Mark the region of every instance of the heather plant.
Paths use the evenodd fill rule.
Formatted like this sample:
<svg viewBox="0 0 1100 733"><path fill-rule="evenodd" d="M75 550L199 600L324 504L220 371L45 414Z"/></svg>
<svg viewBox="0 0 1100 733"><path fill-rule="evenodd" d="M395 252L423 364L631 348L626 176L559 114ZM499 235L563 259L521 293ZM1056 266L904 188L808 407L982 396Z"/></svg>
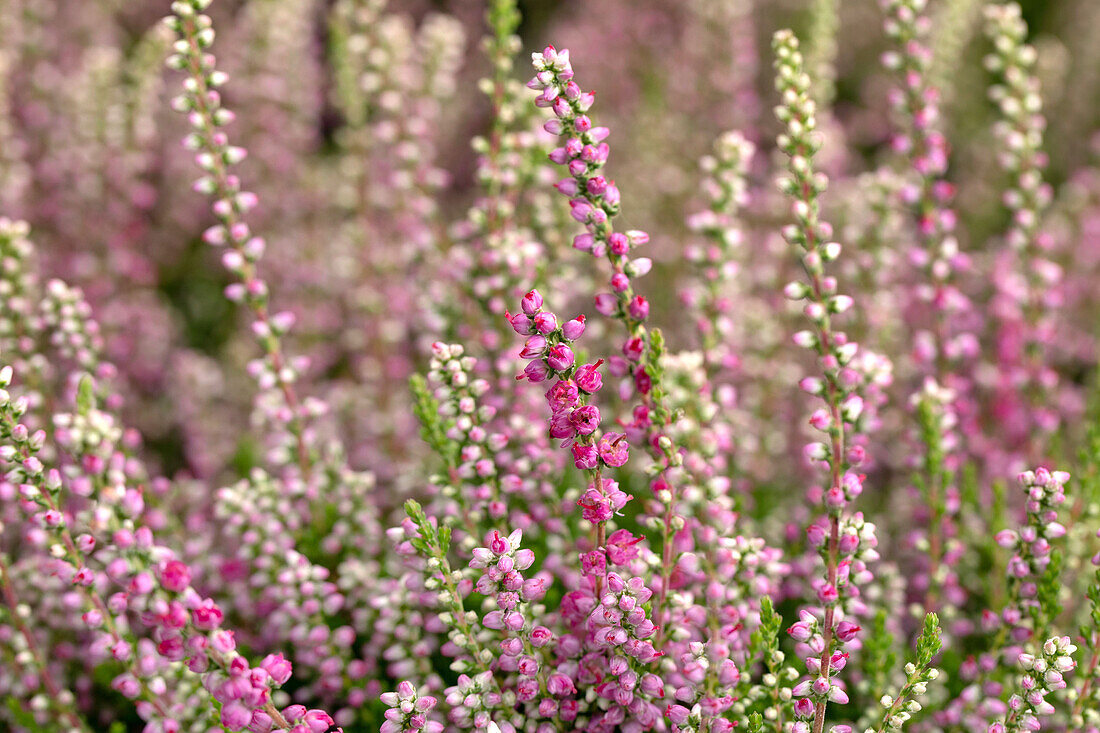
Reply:
<svg viewBox="0 0 1100 733"><path fill-rule="evenodd" d="M176 0L165 10L141 4L13 0L0 4L0 692L2 730L159 733L380 731L774 733L1100 731L1100 398L1096 333L1100 175L1085 151L1100 119L1094 33L1058 18L1094 12L1087 0L1064 0L1048 13L1000 0L809 0L802 2L607 0L578 13L540 2L428 3Z"/></svg>

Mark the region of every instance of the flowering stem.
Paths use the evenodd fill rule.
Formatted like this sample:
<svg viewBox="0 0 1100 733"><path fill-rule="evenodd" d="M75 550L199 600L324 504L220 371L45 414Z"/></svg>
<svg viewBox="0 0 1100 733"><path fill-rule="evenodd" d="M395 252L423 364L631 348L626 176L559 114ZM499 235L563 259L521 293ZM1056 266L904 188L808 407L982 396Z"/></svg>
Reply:
<svg viewBox="0 0 1100 733"><path fill-rule="evenodd" d="M829 700L846 702L847 694L831 681L831 672L844 666L847 655L834 656L838 622L837 609L842 601L840 569L842 516L845 522L845 533L855 541L843 549L845 556L855 556L862 538L847 517L843 517L844 508L862 491L862 477L847 470L864 460L862 446L847 446L849 430L854 432L863 410L863 400L857 391L864 377L851 364L860 347L843 332L833 328L831 316L848 310L854 302L850 296L836 294L836 279L825 274L824 265L840 256L840 244L827 241L833 229L819 218L818 196L827 188L827 178L813 169L813 157L819 145L815 135L815 105L810 96L811 80L805 72L797 38L789 30L777 32L772 45L776 54L777 86L783 102L775 111L787 131L778 137L779 148L789 157L788 175L779 180L779 189L792 199L791 207L796 223L784 227L783 237L800 250L800 260L809 283L792 282L783 290L788 299L806 301L802 309L814 328L794 334L795 343L816 352L824 379L813 377L802 380L802 389L820 397L825 404L810 417L810 426L829 435L829 444L814 442L807 445L807 454L814 462L828 465L829 486L823 493L823 508L828 517L828 533L820 532L819 548L825 565L825 584L818 589L818 599L824 607L821 652L810 666L816 679L801 683L801 696L813 701L813 733L822 733ZM853 635L860 629L853 626L845 630ZM809 716L806 704L799 715Z"/></svg>
<svg viewBox="0 0 1100 733"><path fill-rule="evenodd" d="M662 527L662 584L653 608L653 616L663 629L668 580L673 564L671 550L677 493L674 485L667 478L667 468L682 465L681 453L665 433L672 419L660 385L660 359L664 344L659 330L646 328L650 302L633 290L633 278L647 274L653 263L647 258L630 259L631 249L649 242L649 235L641 231L615 232L611 219L620 212L620 193L614 182L601 174L611 150L605 141L610 133L607 127L595 127L586 113L595 100L594 92L583 92L574 77L567 50L548 47L534 57L535 77L527 86L541 92L535 105L552 108L555 118L543 125L547 131L558 135L562 146L551 152L550 160L566 167L570 175L556 184L558 191L570 198L571 215L586 227L586 232L574 237L574 248L608 260L613 270L609 283L612 292L596 295L596 310L621 322L628 333L622 348L636 389L646 410L644 418L635 417L633 427L644 431L651 456L663 469L658 473L667 493Z"/></svg>
<svg viewBox="0 0 1100 733"><path fill-rule="evenodd" d="M501 161L502 141L509 127L502 112L506 101L507 86L513 71L513 45L521 17L514 0L492 0L487 15L493 33L485 40L493 69L491 99L492 121L486 158L488 164L486 236L493 237L506 230L509 222L506 213L514 207L501 207L501 195L504 188ZM514 195L515 190L508 192Z"/></svg>
<svg viewBox="0 0 1100 733"><path fill-rule="evenodd" d="M115 622L114 617L98 593L83 583L78 583L80 591L89 607L98 613L108 634L116 644L123 641L122 636ZM52 528L54 533L64 546L67 558L76 568L87 568L86 557L77 547L67 526L63 524ZM140 683L146 700L163 719L171 716L156 695L148 687L135 664L132 660L128 669ZM50 490L45 484L40 474L28 477L37 490L43 506L58 516L63 516ZM18 423L11 413L5 410L3 414L4 429L3 433L10 436ZM17 447L18 455L26 462L33 458L33 453L25 443Z"/></svg>
<svg viewBox="0 0 1100 733"><path fill-rule="evenodd" d="M830 479L832 492L842 492L842 457L845 453L841 397L835 378L826 369L826 392L823 396L831 418L830 437ZM798 199L811 213L810 223L804 227L805 249L809 252L815 252L821 243L816 239L818 229L816 191L810 180L806 179L801 182ZM826 563L826 577L828 585L836 587L838 574L839 513L830 511ZM820 655L821 675L828 682L831 668L830 659L833 650L835 605L830 604L825 607L823 635L824 646ZM829 299L824 291L821 268L808 267L803 260L804 268L810 280L811 301L824 304ZM827 313L818 322L819 353L823 356L834 352L830 322ZM822 733L825 721L826 701L820 701L816 707L812 733ZM807 141L796 146L794 155L810 158L814 155ZM797 120L805 125L807 118Z"/></svg>
<svg viewBox="0 0 1100 733"><path fill-rule="evenodd" d="M437 527L433 526L419 503L411 499L405 502L406 513L419 530L419 536L411 540L413 546L425 560L429 574L444 588L450 608L451 623L465 642L458 645L471 655L474 667L485 665L492 659L492 653L483 647L474 628L468 621L463 599L455 580L447 555L450 543L450 530L447 526ZM499 694L499 684L494 675L491 682Z"/></svg>
<svg viewBox="0 0 1100 733"><path fill-rule="evenodd" d="M90 727L76 712L52 676L31 629L27 625L19 611L19 600L11 580L9 568L4 557L0 555L0 589L3 595L4 601L11 611L10 615L13 622L23 637L33 660L34 667L40 679L59 715L67 719L73 728L91 733Z"/></svg>
<svg viewBox="0 0 1100 733"><path fill-rule="evenodd" d="M252 237L242 215L254 204L254 197L241 191L239 179L229 172L228 165L243 158L244 150L229 146L225 135L217 129L233 118L220 106L220 95L213 87L224 81L224 75L214 70L212 57L205 50L214 40L208 17L197 12L208 4L210 0L188 0L173 3L174 18L169 18L170 26L185 40L186 50L173 56L169 64L187 72L184 95L176 105L191 113L191 121L196 130L189 139L202 151L198 156L199 164L207 174L196 186L215 197L214 212L222 226L207 233L207 240L216 243L227 240L236 256L230 260L222 259L243 285L239 295L250 307L255 318L253 327L268 360L270 373L288 408L287 428L294 439L298 465L303 478L308 481L312 471L312 463L306 442L300 401L293 386L279 336L286 327L274 321L268 311L266 287L257 275L257 264L262 249Z"/></svg>
<svg viewBox="0 0 1100 733"><path fill-rule="evenodd" d="M823 634L824 640L824 646L820 657L822 677L828 682L831 666L830 661L834 639L833 626L834 621L835 605L828 605L825 609ZM830 517L830 533L828 543L827 578L830 585L835 586L837 581L837 559L839 539L839 520L836 514ZM816 706L813 727L813 733L822 733L825 723L826 701L822 700Z"/></svg>

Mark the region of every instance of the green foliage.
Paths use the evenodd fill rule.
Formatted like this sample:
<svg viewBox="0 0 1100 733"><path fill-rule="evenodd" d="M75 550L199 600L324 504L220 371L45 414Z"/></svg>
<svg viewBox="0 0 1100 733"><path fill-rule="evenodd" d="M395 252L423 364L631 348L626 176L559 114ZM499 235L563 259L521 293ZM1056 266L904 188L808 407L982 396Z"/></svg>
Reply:
<svg viewBox="0 0 1100 733"><path fill-rule="evenodd" d="M835 66L838 49L837 36L840 26L840 0L812 0L805 47L806 69L814 80L813 97L822 109L828 108L833 102L836 92L835 86L836 72Z"/></svg>
<svg viewBox="0 0 1100 733"><path fill-rule="evenodd" d="M887 613L885 609L879 609L873 618L864 644L862 658L862 666L870 684L869 690L884 691L889 683L889 675L897 663L896 638L887 630Z"/></svg>
<svg viewBox="0 0 1100 733"><path fill-rule="evenodd" d="M1061 613L1063 606L1060 599L1060 594L1062 587L1062 571L1064 563L1064 556L1062 550L1056 549L1051 552L1049 563L1038 583L1037 590L1038 606L1032 610L1036 632L1043 638L1055 635L1053 630L1047 628L1050 622Z"/></svg>
<svg viewBox="0 0 1100 733"><path fill-rule="evenodd" d="M1079 452L1080 469L1076 474L1077 482L1081 505L1091 512L1096 512L1100 507L1095 506L1100 500L1100 384L1096 384L1091 391L1087 422L1088 426L1084 443Z"/></svg>
<svg viewBox="0 0 1100 733"><path fill-rule="evenodd" d="M494 38L499 42L503 42L515 34L519 27L522 17L516 5L515 0L492 0L489 6L487 14L487 20Z"/></svg>
<svg viewBox="0 0 1100 733"><path fill-rule="evenodd" d="M1100 641L1100 601L1100 570L1097 570L1094 580L1090 585L1087 591L1087 597L1090 603L1090 609L1089 616L1091 624L1083 624L1079 630L1079 634L1086 639L1096 639Z"/></svg>
<svg viewBox="0 0 1100 733"><path fill-rule="evenodd" d="M932 661L942 648L941 631L938 616L934 613L928 613L925 617L924 625L921 635L918 639L915 659L905 665L906 682L895 699L885 694L880 701L886 709L877 730L881 733L888 729L898 730L917 713L921 710L922 706L917 699L926 693L928 684L938 678L939 670L931 666Z"/></svg>
<svg viewBox="0 0 1100 733"><path fill-rule="evenodd" d="M659 424L666 423L672 418L663 396L662 386L665 372L661 361L666 349L662 333L659 328L655 328L650 331L649 338L649 347L643 355L642 360L642 366L652 382L653 419Z"/></svg>
<svg viewBox="0 0 1100 733"><path fill-rule="evenodd" d="M446 437L446 427L439 413L439 404L432 394L426 379L421 374L415 374L410 377L409 383L413 401L414 412L421 426L420 433L421 438L443 459L448 466L453 466L457 459L457 445Z"/></svg>
<svg viewBox="0 0 1100 733"><path fill-rule="evenodd" d="M261 452L256 440L250 436L244 434L239 440L236 450L230 459L230 463L236 475L243 478L249 476L253 469L261 465Z"/></svg>
<svg viewBox="0 0 1100 733"><path fill-rule="evenodd" d="M782 618L775 610L771 598L766 596L761 599L760 618L760 626L753 631L750 637L750 657L762 656L770 671L775 671L771 660L775 652L778 651L780 630L782 623Z"/></svg>
<svg viewBox="0 0 1100 733"><path fill-rule="evenodd" d="M12 720L15 724L24 727L29 730L41 731L44 733L53 733L60 730L59 724L48 724L44 727L38 724L33 714L23 703L23 702L14 696L8 696L5 701Z"/></svg>
<svg viewBox="0 0 1100 733"><path fill-rule="evenodd" d="M942 648L941 630L937 614L929 612L926 616L922 633L918 640L916 662L919 667L927 667Z"/></svg>
<svg viewBox="0 0 1100 733"><path fill-rule="evenodd" d="M77 392L76 403L79 414L86 416L90 411L96 407L95 391L94 381L90 375L86 374L81 376Z"/></svg>
<svg viewBox="0 0 1100 733"><path fill-rule="evenodd" d="M771 598L766 596L761 599L760 624L750 635L749 659L762 659L766 672L761 681L761 686L767 690L767 696L758 700L757 710L749 718L750 730L761 730L751 727L753 718L760 716L760 711L769 712L769 721L775 721L778 729L784 717L789 717L791 701L789 697L784 698L783 688L785 679L794 670L784 667L785 654L779 649L782 617L775 609ZM742 679L747 690L749 682L747 674Z"/></svg>

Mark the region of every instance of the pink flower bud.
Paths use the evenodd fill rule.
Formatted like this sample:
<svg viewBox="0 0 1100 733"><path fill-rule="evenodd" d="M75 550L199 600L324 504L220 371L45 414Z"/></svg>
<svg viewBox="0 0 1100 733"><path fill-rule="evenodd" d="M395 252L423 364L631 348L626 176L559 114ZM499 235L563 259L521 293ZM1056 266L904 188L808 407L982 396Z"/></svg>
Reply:
<svg viewBox="0 0 1100 733"><path fill-rule="evenodd" d="M554 636L550 630L544 626L536 626L531 632L530 638L533 645L537 648L541 648L547 645L553 640Z"/></svg>
<svg viewBox="0 0 1100 733"><path fill-rule="evenodd" d="M575 357L569 346L564 344L556 344L547 351L547 364L552 370L560 372L569 369L575 362Z"/></svg>
<svg viewBox="0 0 1100 733"><path fill-rule="evenodd" d="M806 642L812 637L812 630L810 624L803 621L795 623L787 629L787 633L796 641L801 642Z"/></svg>
<svg viewBox="0 0 1100 733"><path fill-rule="evenodd" d="M825 583L818 588L817 594L818 600L825 604L830 605L836 603L839 597L838 591L835 585L829 583Z"/></svg>
<svg viewBox="0 0 1100 733"><path fill-rule="evenodd" d="M528 316L522 313L511 314L506 311L505 315L515 332L521 335L529 335L532 331L532 321Z"/></svg>
<svg viewBox="0 0 1100 733"><path fill-rule="evenodd" d="M165 566L161 569L160 578L161 585L169 592L178 593L182 592L190 585L191 577L191 570L183 563L176 560L172 560L165 564Z"/></svg>
<svg viewBox="0 0 1100 733"><path fill-rule="evenodd" d="M607 293L600 293L595 298L595 306L597 311L603 315L608 316L612 316L615 312L618 306L618 299L613 294Z"/></svg>
<svg viewBox="0 0 1100 733"><path fill-rule="evenodd" d="M557 329L557 317L552 313L544 311L539 313L534 316L533 321L535 327L537 331L543 334L547 334Z"/></svg>
<svg viewBox="0 0 1100 733"><path fill-rule="evenodd" d="M807 539L814 547L822 547L827 539L827 532L826 528L816 523L815 523L808 526L806 530Z"/></svg>
<svg viewBox="0 0 1100 733"><path fill-rule="evenodd" d="M219 629L210 635L210 642L213 649L218 652L224 654L234 651L236 648L236 644L233 631Z"/></svg>
<svg viewBox="0 0 1100 733"><path fill-rule="evenodd" d="M835 633L837 638L844 643L850 642L858 633L862 627L848 621L842 621L836 626Z"/></svg>
<svg viewBox="0 0 1100 733"><path fill-rule="evenodd" d="M529 316L535 315L543 307L543 299L537 290L530 290L522 299L521 304L523 312Z"/></svg>
<svg viewBox="0 0 1100 733"><path fill-rule="evenodd" d="M596 175L589 179L586 184L586 191L593 196L599 196L604 194L608 189L608 184L605 178L601 175Z"/></svg>
<svg viewBox="0 0 1100 733"><path fill-rule="evenodd" d="M536 334L527 339L519 355L520 358L529 360L542 357L547 347L547 341L544 336Z"/></svg>
<svg viewBox="0 0 1100 733"><path fill-rule="evenodd" d="M563 674L555 672L551 674L547 680L547 690L550 695L562 697L575 693L576 689L571 679Z"/></svg>
<svg viewBox="0 0 1100 733"><path fill-rule="evenodd" d="M534 383L540 383L547 380L550 376L550 372L546 365L541 360L530 362L525 369L523 374L516 378L521 379L525 378Z"/></svg>
<svg viewBox="0 0 1100 733"><path fill-rule="evenodd" d="M576 318L566 322L562 327L563 336L570 341L574 341L580 338L583 334L585 330L585 317L581 315Z"/></svg>
<svg viewBox="0 0 1100 733"><path fill-rule="evenodd" d="M578 389L589 394L593 394L599 391L602 387L602 376L599 371L599 368L603 362L602 359L594 363L582 365L577 371L574 377L574 380Z"/></svg>
<svg viewBox="0 0 1100 733"><path fill-rule="evenodd" d="M611 467L619 467L623 465L627 462L629 455L629 446L623 434L614 432L610 432L602 436L599 442L599 457L607 465Z"/></svg>
<svg viewBox="0 0 1100 733"><path fill-rule="evenodd" d="M261 663L261 668L267 672L276 685L280 686L284 684L290 679L292 672L292 666L290 662L284 658L282 654L270 654L265 657Z"/></svg>
<svg viewBox="0 0 1100 733"><path fill-rule="evenodd" d="M553 185L561 194L570 197L576 196L578 192L578 187L576 179L572 178L564 178Z"/></svg>
<svg viewBox="0 0 1100 733"><path fill-rule="evenodd" d="M575 236L573 242L573 247L579 251L588 252L593 252L593 247L594 239L593 234L585 232Z"/></svg>
<svg viewBox="0 0 1100 733"><path fill-rule="evenodd" d="M641 337L634 336L630 338L624 343L622 348L623 354L628 360L636 362L640 360L645 347L645 343Z"/></svg>
<svg viewBox="0 0 1100 733"><path fill-rule="evenodd" d="M686 726L690 719L690 710L686 707L677 704L675 705L669 705L666 709L666 714L671 722L677 726Z"/></svg>

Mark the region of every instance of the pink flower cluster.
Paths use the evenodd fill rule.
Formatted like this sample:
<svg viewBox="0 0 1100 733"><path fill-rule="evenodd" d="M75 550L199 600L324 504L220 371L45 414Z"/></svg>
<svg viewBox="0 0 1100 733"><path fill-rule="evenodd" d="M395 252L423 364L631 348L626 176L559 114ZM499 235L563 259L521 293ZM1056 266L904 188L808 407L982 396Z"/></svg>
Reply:
<svg viewBox="0 0 1100 733"><path fill-rule="evenodd" d="M1100 175L1089 151L1100 106L1092 2L992 3L983 11L991 55L972 70L975 3L880 0L882 33L839 34L855 16L839 3L604 1L572 14L565 5L487 0L482 26L464 3L437 14L423 1L176 0L163 24L137 6L33 0L0 7L0 179L0 730L91 732L130 726L145 733L565 733L659 733L1100 730L1100 575L1081 570L1100 563L1100 408L1094 405ZM531 55L533 79L516 79L521 31L569 40ZM753 40L797 10L809 35L777 31L770 54ZM573 67L584 56L601 75L600 107ZM483 33L484 64L466 63L469 33ZM1046 60L1027 42L1036 19ZM759 114L770 94L780 129ZM775 90L756 72L774 59Z"/></svg>

